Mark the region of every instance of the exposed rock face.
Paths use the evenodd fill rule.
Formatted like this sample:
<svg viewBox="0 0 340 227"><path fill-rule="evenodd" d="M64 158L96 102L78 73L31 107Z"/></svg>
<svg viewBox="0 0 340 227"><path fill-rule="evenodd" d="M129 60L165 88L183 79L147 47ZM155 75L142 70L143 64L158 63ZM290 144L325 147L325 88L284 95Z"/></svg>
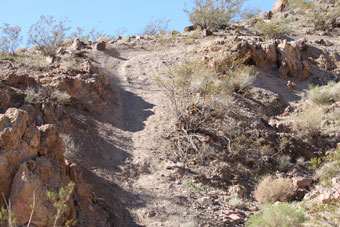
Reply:
<svg viewBox="0 0 340 227"><path fill-rule="evenodd" d="M51 92L55 91L67 93L72 101L68 106L82 110L86 109L95 112L103 111L111 105L105 103L111 91L109 82L105 75L86 58L76 58L77 69L64 69L59 66L60 62L52 62L47 66L39 68L29 68L29 74L19 72L14 64L1 70L0 79L0 195L11 201L11 206L17 225L21 226L27 224L31 215L33 202L36 201L31 224L35 226L53 226L55 219L56 209L53 205L53 201L47 196L47 192L57 192L72 181L76 184L73 193L67 204L67 208L58 220L57 225L62 226L67 220L76 219L81 226L107 226L108 214L94 204L92 193L82 177L82 171L77 165L67 162L64 157L65 145L58 133L57 125L67 125L70 119L66 116L64 103L52 99ZM26 101L28 94L26 89L33 86L41 99L39 102ZM75 40L70 48L80 51L86 45L79 40ZM0 207L6 206L4 199L0 199ZM68 54L64 50L59 54Z"/></svg>
<svg viewBox="0 0 340 227"><path fill-rule="evenodd" d="M288 6L288 0L277 0L274 4L272 10L275 13L279 12L283 12Z"/></svg>
<svg viewBox="0 0 340 227"><path fill-rule="evenodd" d="M26 224L29 220L30 215L32 211L32 207L34 196L36 205L31 223L39 226L52 226L55 220L54 215L57 211L53 206L53 201L47 197L47 191L59 192L59 187L66 184L69 180L69 179L65 173L66 166L60 167L53 159L45 157L41 158L38 158L34 161L28 161L21 164L13 180L11 191L9 198L11 200L13 212L17 220L17 224L20 225ZM75 218L75 209L73 200L70 200L67 205L67 209L57 222L57 225L61 225L66 221Z"/></svg>
<svg viewBox="0 0 340 227"><path fill-rule="evenodd" d="M247 62L254 65L260 69L267 72L272 72L278 69L283 80L293 80L302 81L308 79L311 73L310 66L307 60L304 59L303 54L306 48L306 40L302 39L297 41L287 42L286 40L280 41L276 41L272 40L263 42L259 41L249 40L243 40L235 45L232 50L237 52L242 56L249 56Z"/></svg>
<svg viewBox="0 0 340 227"><path fill-rule="evenodd" d="M302 40L291 42L287 42L285 39L283 42L278 45L279 55L279 59L281 63L281 65L279 69L281 77L286 80L290 78L297 79L297 80L302 81L309 78L310 74L310 67L308 62L302 59L302 53L301 53L305 45L305 44L304 40L300 41Z"/></svg>
<svg viewBox="0 0 340 227"><path fill-rule="evenodd" d="M37 127L31 119L26 111L14 108L9 108L5 114L0 114L0 181L1 185L0 192L2 194L11 201L12 209L14 215L16 219L16 224L23 225L28 222L31 214L33 201L35 200L35 206L32 223L37 226L53 226L56 211L51 200L47 196L47 191L58 192L61 187L65 186L72 180L76 183L74 195L68 203L66 211L58 220L57 225L62 225L65 221L76 218L76 212L73 199L77 197L78 203L85 203L87 207L92 207L92 212L86 209L89 215L95 220L99 211L95 211L92 201L92 195L86 184L82 178L81 171L75 165L67 166L64 159L65 146L58 133L55 125L48 124ZM85 223L85 226L94 226L95 223ZM4 207L4 201L1 200L0 205ZM101 221L105 224L105 219Z"/></svg>

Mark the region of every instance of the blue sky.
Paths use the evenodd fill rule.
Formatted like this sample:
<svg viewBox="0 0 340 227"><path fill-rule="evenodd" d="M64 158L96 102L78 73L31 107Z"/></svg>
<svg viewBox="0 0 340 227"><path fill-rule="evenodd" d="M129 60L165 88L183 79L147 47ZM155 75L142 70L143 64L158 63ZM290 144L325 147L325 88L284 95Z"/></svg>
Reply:
<svg viewBox="0 0 340 227"><path fill-rule="evenodd" d="M5 22L11 25L18 25L23 29L23 33L26 33L31 25L38 20L40 15L53 15L57 20L67 17L71 22L72 28L79 27L85 28L88 31L94 27L98 30L103 30L105 33L112 34L119 28L125 27L128 31L128 34L135 34L142 31L143 27L153 18L166 18L170 19L169 28L170 30L174 29L182 32L184 26L189 25L188 16L182 11L186 2L189 9L192 5L192 0L99 0L93 1L85 0L57 0L53 1L41 0L0 0L0 26ZM246 4L255 7L262 9L263 11L270 10L275 0L248 0Z"/></svg>

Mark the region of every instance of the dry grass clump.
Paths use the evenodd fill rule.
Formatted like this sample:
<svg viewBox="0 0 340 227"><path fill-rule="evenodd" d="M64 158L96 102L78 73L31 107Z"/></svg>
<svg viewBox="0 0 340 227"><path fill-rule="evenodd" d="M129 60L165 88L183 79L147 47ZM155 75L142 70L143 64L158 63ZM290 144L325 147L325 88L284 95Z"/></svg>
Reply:
<svg viewBox="0 0 340 227"><path fill-rule="evenodd" d="M336 102L340 101L340 82L336 83L333 81L324 86L318 86L310 88L307 94L308 100L311 102L308 102L304 105L294 114L293 121L293 129L300 134L311 136L318 136L322 132L328 133L333 131L337 131L340 125L340 117L339 108ZM331 124L324 124L325 119Z"/></svg>
<svg viewBox="0 0 340 227"><path fill-rule="evenodd" d="M321 106L313 104L307 104L297 113L296 113L293 119L293 129L299 134L305 135L309 136L314 137L319 135L321 131L321 124L323 120L324 116L324 110Z"/></svg>
<svg viewBox="0 0 340 227"><path fill-rule="evenodd" d="M333 80L326 85L324 86L317 86L309 89L308 94L308 99L317 104L322 105L330 104L340 100L340 82L336 83Z"/></svg>
<svg viewBox="0 0 340 227"><path fill-rule="evenodd" d="M262 203L272 203L278 201L279 201L283 202L292 200L295 193L295 190L292 179L283 178L281 177L277 178L273 176L265 176L260 182L256 188L255 193L254 195L256 200Z"/></svg>

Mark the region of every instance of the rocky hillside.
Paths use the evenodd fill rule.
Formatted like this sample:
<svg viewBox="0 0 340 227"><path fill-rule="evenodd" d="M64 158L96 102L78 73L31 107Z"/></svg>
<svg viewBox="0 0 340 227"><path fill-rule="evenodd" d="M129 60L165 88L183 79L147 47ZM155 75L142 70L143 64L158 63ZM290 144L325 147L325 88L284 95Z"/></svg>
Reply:
<svg viewBox="0 0 340 227"><path fill-rule="evenodd" d="M36 48L10 56L0 56L0 190L2 194L0 220L4 226L212 226L268 226L283 223L287 226L336 226L339 220L339 155L340 61L339 18L328 21L323 31L308 22L296 5L278 0L271 11L250 19L232 23L222 29L202 30L192 26L186 27L183 32L174 31L164 34L127 37L99 42L84 42L77 39L65 41L54 57L43 57ZM277 20L284 20L291 29L278 32ZM333 13L339 6L332 2L320 5Z"/></svg>

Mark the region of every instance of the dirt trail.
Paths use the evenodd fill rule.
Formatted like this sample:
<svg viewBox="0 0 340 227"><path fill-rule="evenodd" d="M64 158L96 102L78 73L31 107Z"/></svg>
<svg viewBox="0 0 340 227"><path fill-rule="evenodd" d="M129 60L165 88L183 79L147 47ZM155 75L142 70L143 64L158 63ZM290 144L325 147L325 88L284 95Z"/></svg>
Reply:
<svg viewBox="0 0 340 227"><path fill-rule="evenodd" d="M116 192L112 193L98 192L106 202L112 200L113 196L118 196L122 203L129 211L133 220L130 224L125 223L124 226L197 226L192 210L187 204L183 189L183 185L174 179L169 179L169 171L165 168L167 161L166 155L167 143L161 137L170 126L168 110L166 98L154 78L158 76L164 77L170 65L184 60L183 50L177 48L155 51L148 51L122 45L113 46L105 53L93 52L92 56L113 80L117 80L121 88L120 92L122 109L122 117L119 128L109 124L107 119L103 119L97 123L98 132L104 136L115 145L115 150L108 154L102 151L104 158L100 158L100 149L95 151L98 155L92 155L91 159L97 159L98 167L93 171L97 176L117 185ZM113 164L117 168L108 168ZM105 159L105 155L112 156ZM99 142L97 146L102 146Z"/></svg>

